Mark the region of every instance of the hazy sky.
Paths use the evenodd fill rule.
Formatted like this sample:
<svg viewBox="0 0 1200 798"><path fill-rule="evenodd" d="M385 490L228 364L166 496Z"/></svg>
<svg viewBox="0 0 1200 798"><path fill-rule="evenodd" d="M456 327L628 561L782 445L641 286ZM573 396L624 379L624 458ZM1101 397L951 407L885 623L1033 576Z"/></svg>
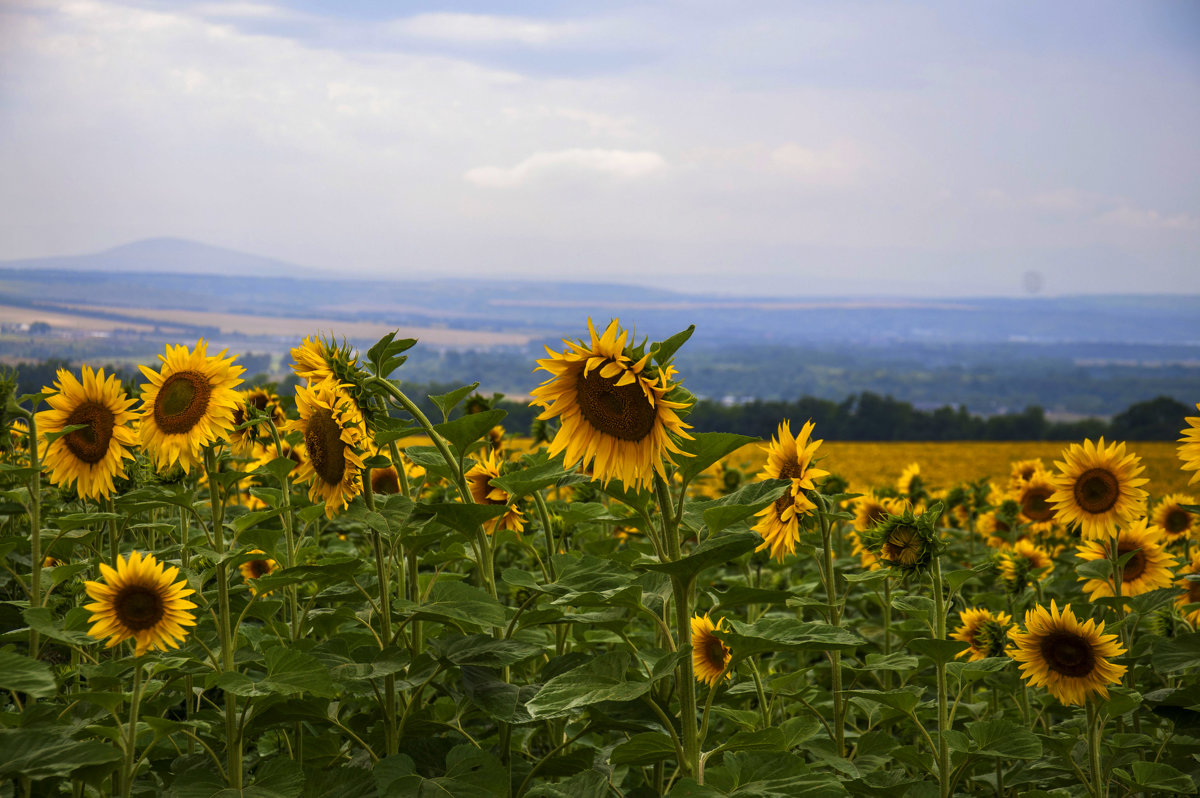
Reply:
<svg viewBox="0 0 1200 798"><path fill-rule="evenodd" d="M1036 272L1047 294L1123 291L1200 292L1200 2L755 2L568 3L564 2L145 2L0 0L0 259L90 252L153 236L177 236L349 273L571 277L768 295L905 294L1021 294L1026 273Z"/></svg>

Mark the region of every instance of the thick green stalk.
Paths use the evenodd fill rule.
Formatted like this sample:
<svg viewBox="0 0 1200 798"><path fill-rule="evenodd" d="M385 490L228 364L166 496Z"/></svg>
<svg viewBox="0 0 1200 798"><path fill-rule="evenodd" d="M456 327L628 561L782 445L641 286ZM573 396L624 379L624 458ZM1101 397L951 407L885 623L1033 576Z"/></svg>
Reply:
<svg viewBox="0 0 1200 798"><path fill-rule="evenodd" d="M1089 764L1091 783L1090 788L1093 798L1105 798L1106 788L1103 777L1101 765L1100 734L1102 725L1099 721L1099 713L1092 698L1088 698L1086 702L1087 713Z"/></svg>
<svg viewBox="0 0 1200 798"><path fill-rule="evenodd" d="M132 694L122 770L122 794L127 798L131 795L136 757L136 743L139 711L143 687L142 665L139 659L135 659L133 692Z"/></svg>
<svg viewBox="0 0 1200 798"><path fill-rule="evenodd" d="M372 544L375 558L376 572L379 589L379 597L381 636L384 646L389 645L392 638L392 622L390 606L389 568L380 533L372 528ZM385 679L384 695L385 739L385 748L388 756L397 753L398 745L396 722L396 687L394 674L386 674ZM364 499L369 510L374 511L375 507L371 484L370 469L364 468L362 472L363 490Z"/></svg>
<svg viewBox="0 0 1200 798"><path fill-rule="evenodd" d="M222 673L235 671L234 656L234 637L228 587L228 560L223 560L216 565L216 576L218 592L218 629L221 651ZM227 774L231 788L240 790L242 786L242 750L237 713L237 696L228 690L224 692L225 703ZM213 537L217 553L222 556L226 553L223 526L223 505L217 480L218 466L215 450L208 448L205 452L205 465L208 476Z"/></svg>
<svg viewBox="0 0 1200 798"><path fill-rule="evenodd" d="M936 662L938 702L938 747L937 751L939 779L942 798L948 798L950 791L949 755L947 735L948 727L948 695L945 662L939 657ZM940 640L946 639L946 614L940 555L934 555L931 574L935 605L935 637Z"/></svg>
<svg viewBox="0 0 1200 798"><path fill-rule="evenodd" d="M31 563L32 567L30 589L30 606L34 608L42 607L41 573L43 565L43 556L41 546L41 468L38 454L36 421L34 413L25 413L28 429L28 447L32 474L29 485L30 502L28 511L31 531ZM30 656L36 660L40 644L38 632L31 627L29 640Z"/></svg>
<svg viewBox="0 0 1200 798"><path fill-rule="evenodd" d="M838 603L832 534L827 513L828 507L825 497L817 493L819 518L823 541L823 569L828 604L830 625L840 626L840 611ZM845 755L845 709L842 691L842 680L840 651L831 651L827 653L831 664L832 692L836 754L840 757Z"/></svg>
<svg viewBox="0 0 1200 798"><path fill-rule="evenodd" d="M535 490L533 494L539 518L544 530L547 555L547 574L550 581L556 581L556 572L554 562L554 556L556 552L556 544L550 520L548 509L540 491Z"/></svg>
<svg viewBox="0 0 1200 798"><path fill-rule="evenodd" d="M296 552L294 518L291 509L291 482L289 474L284 474L279 479L283 511L282 515L287 558L286 567L296 567ZM291 584L285 588L289 606L290 628L291 639L294 641L299 638L301 631L301 618L299 610L297 587ZM277 457L283 457L282 441L277 428L272 419L268 417L265 422L272 437Z"/></svg>

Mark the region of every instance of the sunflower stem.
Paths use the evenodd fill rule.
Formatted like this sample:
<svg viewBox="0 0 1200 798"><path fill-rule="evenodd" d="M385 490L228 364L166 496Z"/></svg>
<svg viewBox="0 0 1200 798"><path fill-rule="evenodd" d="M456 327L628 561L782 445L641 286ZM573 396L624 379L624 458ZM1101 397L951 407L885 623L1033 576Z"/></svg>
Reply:
<svg viewBox="0 0 1200 798"><path fill-rule="evenodd" d="M291 509L291 480L289 474L283 474L279 479L283 509L282 513L287 558L286 563L288 568L296 566L296 554L294 520ZM299 611L297 585L290 585L285 588L289 606L291 640L295 641L299 638L301 617ZM275 424L269 415L265 420L276 450L276 456L280 458L284 457L281 437Z"/></svg>
<svg viewBox="0 0 1200 798"><path fill-rule="evenodd" d="M143 689L142 666L140 659L135 659L134 668L134 680L126 738L124 748L124 758L122 770L122 793L127 798L131 795L134 777L137 729L138 725L138 718Z"/></svg>
<svg viewBox="0 0 1200 798"><path fill-rule="evenodd" d="M556 552L556 546L547 506L540 491L535 490L533 494L539 518L545 533L547 556L547 566L549 581L556 581L556 571L554 563L554 556Z"/></svg>
<svg viewBox="0 0 1200 798"><path fill-rule="evenodd" d="M695 680L691 656L683 656L677 668L677 691L680 697L681 733L685 761L680 763L681 769L694 776L699 776L699 740ZM691 630L691 595L694 581L672 576L672 581L676 626L676 650L690 652L692 647ZM656 496L662 521L664 541L670 561L678 561L681 557L681 549L672 499L668 485L660 475L656 474L654 480Z"/></svg>
<svg viewBox="0 0 1200 798"><path fill-rule="evenodd" d="M950 791L949 755L947 735L948 727L948 695L945 663L940 657L935 663L937 680L938 718L938 772L942 798L948 798ZM940 554L935 554L932 558L931 577L935 603L935 637L940 640L946 640L946 613Z"/></svg>
<svg viewBox="0 0 1200 798"><path fill-rule="evenodd" d="M1089 766L1092 783L1090 787L1093 798L1105 798L1106 791L1101 764L1100 735L1103 725L1100 721L1099 714L1094 700L1090 698L1086 699L1088 734Z"/></svg>
<svg viewBox="0 0 1200 798"><path fill-rule="evenodd" d="M382 538L378 530L372 529L371 534L379 591L379 611L383 646L389 645L392 638L392 632L388 559L384 555ZM396 687L394 673L385 675L384 699L385 735L385 744L386 754L390 756L398 752L398 741L396 731ZM368 509L373 512L375 505L369 468L364 468L362 472L363 492L364 500Z"/></svg>
<svg viewBox="0 0 1200 798"><path fill-rule="evenodd" d="M829 607L828 615L831 626L840 627L841 614L838 603L832 534L828 516L829 508L826 497L817 492L818 515L823 541L823 565L824 579ZM828 656L831 664L832 694L836 754L840 757L845 754L845 708L842 693L842 680L840 651L829 651Z"/></svg>
<svg viewBox="0 0 1200 798"><path fill-rule="evenodd" d="M30 466L33 471L29 486L30 501L28 510L31 533L31 559L30 606L34 608L42 607L41 573L43 565L43 558L41 546L41 468L38 453L36 415L22 410L21 414L26 420L28 431L28 445ZM40 644L39 633L31 627L29 635L30 658L37 659Z"/></svg>
<svg viewBox="0 0 1200 798"><path fill-rule="evenodd" d="M216 564L216 576L218 592L218 630L221 648L221 668L223 673L234 671L234 634L228 588L228 560L222 560ZM237 699L235 693L224 691L226 731L227 774L231 788L240 790L242 786L242 748L237 715ZM212 531L218 554L225 555L225 543L223 529L223 505L217 480L218 463L215 451L211 446L205 449L205 465L209 486Z"/></svg>

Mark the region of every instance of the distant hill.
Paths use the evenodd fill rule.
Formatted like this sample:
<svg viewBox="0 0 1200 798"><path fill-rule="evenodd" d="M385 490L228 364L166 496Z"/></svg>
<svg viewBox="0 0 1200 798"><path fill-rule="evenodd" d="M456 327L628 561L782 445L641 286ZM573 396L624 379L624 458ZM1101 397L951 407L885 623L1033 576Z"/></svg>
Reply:
<svg viewBox="0 0 1200 798"><path fill-rule="evenodd" d="M0 268L21 270L36 269L90 272L131 272L165 274L202 274L255 277L293 277L308 278L329 277L330 273L271 258L179 238L163 237L141 240L96 253L76 255L0 261Z"/></svg>

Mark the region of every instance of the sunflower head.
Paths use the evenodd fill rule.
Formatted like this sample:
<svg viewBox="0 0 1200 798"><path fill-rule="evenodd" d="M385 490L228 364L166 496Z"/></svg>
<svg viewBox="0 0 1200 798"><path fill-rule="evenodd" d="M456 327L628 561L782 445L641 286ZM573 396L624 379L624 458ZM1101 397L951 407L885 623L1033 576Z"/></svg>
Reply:
<svg viewBox="0 0 1200 798"><path fill-rule="evenodd" d="M724 672L732 657L732 653L713 632L721 629L723 618L714 624L708 614L702 615L696 614L691 620L693 670L697 680L715 687L723 672L727 679L733 674Z"/></svg>
<svg viewBox="0 0 1200 798"><path fill-rule="evenodd" d="M110 496L114 490L114 479L125 477L124 460L134 458L130 450L136 443L137 435L132 426L138 415L130 409L135 402L128 397L116 375L105 376L103 368L96 372L84 365L80 381L65 369L58 369L54 392L46 399L49 409L35 414L40 437L39 450L44 451L43 464L53 484L68 487L73 485L80 496L97 499ZM78 428L47 443L46 436L78 425Z"/></svg>
<svg viewBox="0 0 1200 798"><path fill-rule="evenodd" d="M276 428L282 427L286 420L279 397L271 391L261 387L256 387L244 392L239 392L240 401L233 411L233 427L229 435L231 445L235 453L242 456L250 456L253 452L255 444L262 440L271 440L269 435L264 438L257 423L238 429L249 422L262 422L269 418Z"/></svg>
<svg viewBox="0 0 1200 798"><path fill-rule="evenodd" d="M1020 485L1015 492L1016 498L1019 508L1021 521L1028 524L1052 524L1055 520L1055 510L1050 501L1056 490L1056 486L1048 473L1038 467Z"/></svg>
<svg viewBox="0 0 1200 798"><path fill-rule="evenodd" d="M361 472L364 466L362 444L364 437L364 422L356 404L339 383L328 380L311 386L298 385L296 389L297 407L300 417L285 426L286 431L299 433L303 438L305 454L296 473L297 482L308 482L310 500L325 502L325 515L330 519L362 491Z"/></svg>
<svg viewBox="0 0 1200 798"><path fill-rule="evenodd" d="M1166 542L1171 543L1196 534L1200 526L1195 515L1184 508L1197 505L1197 500L1193 495L1179 493L1164 496L1152 514L1153 525L1163 532Z"/></svg>
<svg viewBox="0 0 1200 798"><path fill-rule="evenodd" d="M1017 541L1009 548L1002 550L998 556L999 571L1006 588L1010 593L1019 594L1033 581L1042 579L1049 575L1054 569L1053 559L1048 552L1031 541L1023 539Z"/></svg>
<svg viewBox="0 0 1200 798"><path fill-rule="evenodd" d="M136 656L142 656L147 650L177 648L189 631L183 627L196 625L190 610L197 606L184 598L193 593L184 580L174 581L180 572L178 567L166 568L151 555L133 551L127 560L118 554L115 568L103 563L99 566L105 581L85 581L85 589L94 602L84 607L91 612L89 635L98 639L109 639L105 647L112 647L131 637L136 641Z"/></svg>
<svg viewBox="0 0 1200 798"><path fill-rule="evenodd" d="M924 483L920 473L920 466L918 462L913 462L904 468L896 483L896 490L899 495L914 504L924 498L926 491Z"/></svg>
<svg viewBox="0 0 1200 798"><path fill-rule="evenodd" d="M1177 450L1179 458L1182 462L1181 470L1197 472L1189 479L1189 485L1200 481L1200 416L1184 418L1188 428L1181 430L1181 436L1178 440L1181 444ZM1200 412L1200 402L1196 406Z"/></svg>
<svg viewBox="0 0 1200 798"><path fill-rule="evenodd" d="M370 404L367 400L368 392L367 381L370 376L362 366L354 349L344 339L339 345L332 335L328 338L317 335L304 338L300 346L290 349L293 360L292 369L299 376L303 378L311 385L331 380L342 386L342 390L353 399L361 415L369 415Z"/></svg>
<svg viewBox="0 0 1200 798"><path fill-rule="evenodd" d="M861 534L864 544L886 565L905 576L928 570L936 556L940 555L946 546L937 530L937 523L943 508L939 502L927 512L916 514L909 507L899 514L889 514L884 520Z"/></svg>
<svg viewBox="0 0 1200 798"><path fill-rule="evenodd" d="M1045 467L1040 457L1016 461L1013 461L1010 465L1009 489L1016 492L1039 471L1045 472Z"/></svg>
<svg viewBox="0 0 1200 798"><path fill-rule="evenodd" d="M239 570L247 584L252 595L258 595L254 580L275 572L278 568L278 562L266 556L265 551L254 549L247 553L254 555L264 555L260 557L242 562L239 566Z"/></svg>
<svg viewBox="0 0 1200 798"><path fill-rule="evenodd" d="M960 618L960 627L949 637L969 643L969 648L959 652L956 657L967 657L972 661L1003 656L1008 643L1008 631L1012 626L1011 616L1003 612L993 612L983 608L973 608L962 611Z"/></svg>
<svg viewBox="0 0 1200 798"><path fill-rule="evenodd" d="M1083 444L1073 444L1063 453L1064 461L1055 461L1060 473L1053 480L1057 489L1048 501L1054 506L1059 522L1067 524L1079 524L1084 538L1095 539L1108 538L1118 526L1129 522L1143 513L1147 492L1140 487L1149 481L1138 476L1144 470L1137 455L1126 453L1124 443L1106 445L1101 437L1097 445L1086 439Z"/></svg>
<svg viewBox="0 0 1200 798"><path fill-rule="evenodd" d="M1044 687L1064 705L1081 705L1094 692L1107 699L1109 685L1118 683L1127 670L1126 666L1112 663L1109 659L1125 654L1125 649L1118 643L1116 634L1104 635L1104 622L1079 621L1067 604L1060 612L1052 599L1049 611L1040 605L1025 614L1025 631L1009 630L1009 638L1012 644L1008 651L1010 657L1020 663L1023 678L1032 685Z"/></svg>
<svg viewBox="0 0 1200 798"><path fill-rule="evenodd" d="M811 421L806 422L798 434L792 435L789 422L785 420L779 425L777 437L773 439L767 448L767 461L759 477L765 479L787 479L792 483L785 494L757 514L760 520L753 529L764 538L757 550L770 549L772 558L781 561L794 552L799 538L799 528L802 520L817 508L807 492L816 491L813 480L826 476L828 472L812 467L812 460L822 440L810 441L813 425Z"/></svg>
<svg viewBox="0 0 1200 798"><path fill-rule="evenodd" d="M616 319L600 335L589 320L590 342L564 340L565 349L560 353L547 348L549 357L538 361L538 370L548 371L552 376L532 392L533 404L546 408L538 417L543 420L559 417L561 424L550 445L551 457L563 453L566 467L580 463L605 485L615 478L631 489L649 488L656 474L666 479L664 461L672 464L671 455L687 455L678 445L678 438L690 438L678 411L689 410L694 398L673 380L675 372L669 361L656 363L656 358L664 358L665 347L653 348L647 354L644 343L634 347Z"/></svg>
<svg viewBox="0 0 1200 798"><path fill-rule="evenodd" d="M1118 557L1129 556L1121 570L1121 597L1133 597L1160 588L1170 586L1173 578L1171 569L1177 565L1176 560L1161 545L1161 534L1157 529L1148 526L1145 518L1123 528L1116 537ZM1084 540L1077 550L1077 556L1086 561L1104 560L1110 558L1110 540ZM1101 597L1110 597L1115 595L1113 580L1111 576L1105 579L1098 579L1082 576L1078 579L1085 582L1083 588L1091 600Z"/></svg>
<svg viewBox="0 0 1200 798"><path fill-rule="evenodd" d="M177 464L186 472L201 461L203 448L226 438L233 425L234 413L240 402L235 388L241 383L242 367L234 365L234 358L224 358L225 351L214 357L206 356L207 342L200 340L193 351L183 345L166 347L166 354L158 356L163 363L157 372L144 366L139 367L149 382L142 385L140 440L161 471Z"/></svg>
<svg viewBox="0 0 1200 798"><path fill-rule="evenodd" d="M1195 628L1200 626L1200 608L1189 610L1185 609L1190 605L1200 604L1200 551L1193 555L1176 585L1183 590L1176 600L1175 604L1188 622Z"/></svg>
<svg viewBox="0 0 1200 798"><path fill-rule="evenodd" d="M491 485L491 480L501 476L501 463L497 458L496 452L490 450L483 453L480 460L464 474L473 500L476 504L491 505L507 505L510 495L502 489ZM497 529L513 531L519 533L523 530L524 516L517 507L513 506L504 515L484 522L484 528L489 533L494 533Z"/></svg>

